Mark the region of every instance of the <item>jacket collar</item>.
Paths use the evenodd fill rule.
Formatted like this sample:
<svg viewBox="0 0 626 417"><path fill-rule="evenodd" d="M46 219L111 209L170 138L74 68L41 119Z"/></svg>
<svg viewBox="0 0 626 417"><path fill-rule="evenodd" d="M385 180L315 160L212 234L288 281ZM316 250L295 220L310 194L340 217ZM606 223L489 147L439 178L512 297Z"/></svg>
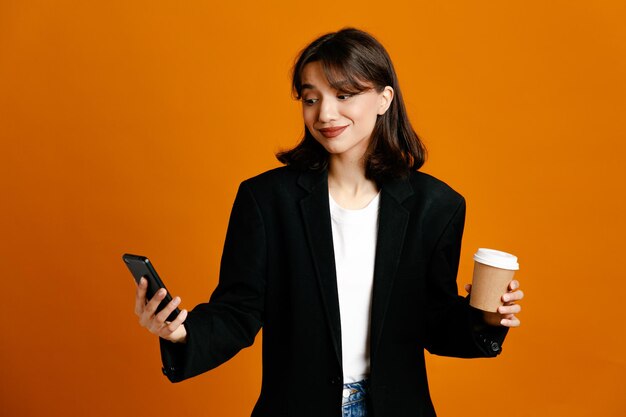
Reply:
<svg viewBox="0 0 626 417"><path fill-rule="evenodd" d="M393 179L384 181L380 188L389 194L400 204L406 199L414 194L414 192L408 177L401 179ZM298 185L310 192L314 191L318 187L325 185L327 191L328 179L328 170L325 169L320 171L302 171L298 178Z"/></svg>

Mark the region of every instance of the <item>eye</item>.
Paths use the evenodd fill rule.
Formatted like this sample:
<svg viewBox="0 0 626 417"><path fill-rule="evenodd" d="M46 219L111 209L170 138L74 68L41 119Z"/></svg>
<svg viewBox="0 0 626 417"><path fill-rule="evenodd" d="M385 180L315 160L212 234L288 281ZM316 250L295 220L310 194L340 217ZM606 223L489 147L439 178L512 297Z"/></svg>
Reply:
<svg viewBox="0 0 626 417"><path fill-rule="evenodd" d="M344 101L348 99L354 95L351 94L339 94L337 97L339 100Z"/></svg>
<svg viewBox="0 0 626 417"><path fill-rule="evenodd" d="M305 99L303 97L302 102L306 105L311 106L316 103L318 99L313 98Z"/></svg>

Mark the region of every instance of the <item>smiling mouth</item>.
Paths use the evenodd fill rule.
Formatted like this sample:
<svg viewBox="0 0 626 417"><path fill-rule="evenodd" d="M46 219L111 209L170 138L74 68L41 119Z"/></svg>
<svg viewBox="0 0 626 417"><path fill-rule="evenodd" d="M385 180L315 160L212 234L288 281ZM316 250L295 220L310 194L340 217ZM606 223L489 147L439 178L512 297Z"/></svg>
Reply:
<svg viewBox="0 0 626 417"><path fill-rule="evenodd" d="M319 132L327 138L333 137L337 136L343 132L348 126L346 125L347 126L318 129Z"/></svg>

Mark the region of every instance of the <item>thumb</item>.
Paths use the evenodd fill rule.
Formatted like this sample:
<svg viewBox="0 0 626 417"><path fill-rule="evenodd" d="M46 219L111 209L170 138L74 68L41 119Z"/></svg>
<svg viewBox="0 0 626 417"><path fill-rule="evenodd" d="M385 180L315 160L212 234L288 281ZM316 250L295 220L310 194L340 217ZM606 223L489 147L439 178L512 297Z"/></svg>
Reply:
<svg viewBox="0 0 626 417"><path fill-rule="evenodd" d="M465 291L468 293L471 293L471 286L472 288L471 284L465 284L464 289L465 287Z"/></svg>

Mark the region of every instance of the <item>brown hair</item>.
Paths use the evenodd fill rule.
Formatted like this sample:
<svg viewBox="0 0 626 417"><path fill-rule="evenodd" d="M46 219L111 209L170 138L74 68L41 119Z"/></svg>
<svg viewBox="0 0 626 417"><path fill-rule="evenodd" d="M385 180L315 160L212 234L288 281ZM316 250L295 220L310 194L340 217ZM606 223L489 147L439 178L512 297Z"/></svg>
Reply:
<svg viewBox="0 0 626 417"><path fill-rule="evenodd" d="M394 89L394 97L390 106L384 114L378 116L365 157L366 177L379 183L386 179L404 177L411 171L419 169L425 161L426 149L412 127L408 118L396 74L390 58L383 46L370 34L354 28L345 28L339 31L326 34L316 39L299 53L292 70L292 92L295 98L300 100L302 91L301 74L305 65L311 62L319 61L330 85L338 90L350 93L360 92L372 87L381 93L387 85ZM328 168L328 152L318 143L305 126L303 139L293 149L277 152L276 157L281 163L305 170L322 170Z"/></svg>

